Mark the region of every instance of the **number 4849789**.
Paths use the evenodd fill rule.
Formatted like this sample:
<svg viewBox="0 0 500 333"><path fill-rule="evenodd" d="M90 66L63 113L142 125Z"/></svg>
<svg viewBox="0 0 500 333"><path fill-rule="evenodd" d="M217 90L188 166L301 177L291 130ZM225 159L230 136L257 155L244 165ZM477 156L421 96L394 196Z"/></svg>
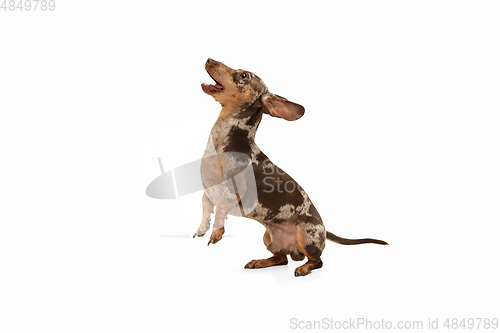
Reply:
<svg viewBox="0 0 500 333"><path fill-rule="evenodd" d="M11 0L4 0L0 6L0 9L7 11L55 11L55 0L17 0L19 1Z"/></svg>

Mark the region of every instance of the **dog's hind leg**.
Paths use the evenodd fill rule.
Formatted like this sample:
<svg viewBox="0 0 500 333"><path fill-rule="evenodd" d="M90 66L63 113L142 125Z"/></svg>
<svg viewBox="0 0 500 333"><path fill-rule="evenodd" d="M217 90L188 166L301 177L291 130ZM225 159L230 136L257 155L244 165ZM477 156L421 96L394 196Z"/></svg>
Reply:
<svg viewBox="0 0 500 333"><path fill-rule="evenodd" d="M266 259L253 260L246 264L244 268L254 269L257 268L262 268L281 265L286 265L288 262L286 255L277 253L272 253L275 254L271 257ZM267 229L263 237L264 243L267 248L271 241L271 237Z"/></svg>
<svg viewBox="0 0 500 333"><path fill-rule="evenodd" d="M318 223L314 224L309 222L301 223L297 226L296 238L298 250L306 256L308 260L306 263L300 266L295 269L295 276L304 276L310 273L311 270L321 268L323 265L322 261L320 257L325 246L326 232L323 223Z"/></svg>

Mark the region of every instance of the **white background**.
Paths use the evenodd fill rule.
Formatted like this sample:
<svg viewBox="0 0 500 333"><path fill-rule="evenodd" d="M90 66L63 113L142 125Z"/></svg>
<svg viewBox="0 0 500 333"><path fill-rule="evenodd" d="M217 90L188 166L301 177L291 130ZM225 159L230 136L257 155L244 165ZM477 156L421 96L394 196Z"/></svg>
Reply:
<svg viewBox="0 0 500 333"><path fill-rule="evenodd" d="M55 12L0 12L1 203L0 252L0 332L162 332L187 331L254 332L289 331L291 318L306 320L365 318L374 321L421 320L455 318L499 317L498 257L499 185L500 4L494 1L353 1L315 2L59 1ZM262 242L264 228L252 220L230 217L226 223L226 234L218 244L207 246L208 237L191 239L201 219L201 191L170 202L146 197L145 186L160 173L156 158L161 155L166 170L200 158L220 106L202 92L199 84L210 80L203 67L207 57L252 71L264 79L271 91L303 105L307 114L296 123L264 117L256 141L269 157L303 186L319 211L328 230L346 238L372 237L389 241L390 246L365 245L351 247L328 243L323 255L324 266L307 277L293 277L294 268L303 263L290 261L288 266L244 271L247 261L269 256Z"/></svg>

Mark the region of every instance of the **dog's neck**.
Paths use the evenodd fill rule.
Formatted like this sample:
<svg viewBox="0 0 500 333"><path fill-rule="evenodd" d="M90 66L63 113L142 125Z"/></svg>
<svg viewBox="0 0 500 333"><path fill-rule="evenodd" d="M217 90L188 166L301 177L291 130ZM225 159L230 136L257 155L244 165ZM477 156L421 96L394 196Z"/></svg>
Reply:
<svg viewBox="0 0 500 333"><path fill-rule="evenodd" d="M244 110L241 110L237 113L233 112L229 117L223 108L219 117L215 123L211 131L211 138L216 148L223 148L228 141L236 142L243 141L247 143L245 144L255 145L255 136L262 117L263 111L262 107L256 107L252 106Z"/></svg>

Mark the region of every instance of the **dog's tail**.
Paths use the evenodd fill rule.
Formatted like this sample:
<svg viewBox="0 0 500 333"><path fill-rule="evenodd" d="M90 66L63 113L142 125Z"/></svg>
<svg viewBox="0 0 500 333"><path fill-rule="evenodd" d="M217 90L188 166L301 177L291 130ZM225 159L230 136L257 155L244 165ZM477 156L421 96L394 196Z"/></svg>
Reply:
<svg viewBox="0 0 500 333"><path fill-rule="evenodd" d="M353 245L369 243L373 243L383 245L388 245L388 243L384 241L380 240L367 238L363 239L347 239L339 237L327 231L327 239L336 243L344 245Z"/></svg>

